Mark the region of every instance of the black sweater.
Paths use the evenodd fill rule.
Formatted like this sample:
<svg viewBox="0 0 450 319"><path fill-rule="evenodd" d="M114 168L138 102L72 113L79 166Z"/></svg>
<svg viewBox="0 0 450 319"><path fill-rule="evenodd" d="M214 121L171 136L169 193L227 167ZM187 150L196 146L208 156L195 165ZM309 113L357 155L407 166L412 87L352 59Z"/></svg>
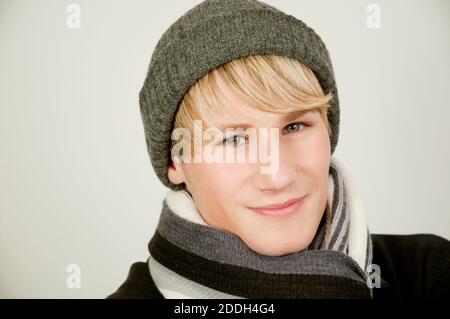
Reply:
<svg viewBox="0 0 450 319"><path fill-rule="evenodd" d="M380 266L381 272L381 288L373 288L374 299L418 299L441 298L450 298L450 242L442 237L430 234L398 235L372 234L373 252L373 258L372 263ZM136 262L131 266L128 276L123 284L112 294L107 297L115 299L136 298L159 299L164 298L153 281L146 262Z"/></svg>

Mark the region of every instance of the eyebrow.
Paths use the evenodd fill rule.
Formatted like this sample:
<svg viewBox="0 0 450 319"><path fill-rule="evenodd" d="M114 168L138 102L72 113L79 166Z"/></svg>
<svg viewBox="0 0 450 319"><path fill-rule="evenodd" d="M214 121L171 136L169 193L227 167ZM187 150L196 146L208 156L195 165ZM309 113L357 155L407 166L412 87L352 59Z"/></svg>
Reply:
<svg viewBox="0 0 450 319"><path fill-rule="evenodd" d="M291 121L306 114L307 113L312 111L314 110L302 110L300 111L294 111L286 114L280 119L279 124L280 124ZM245 129L254 127L252 126L254 125L247 123L234 123L236 124L230 123L226 123L224 124L218 125L219 130L223 130L227 128L241 128L245 130Z"/></svg>

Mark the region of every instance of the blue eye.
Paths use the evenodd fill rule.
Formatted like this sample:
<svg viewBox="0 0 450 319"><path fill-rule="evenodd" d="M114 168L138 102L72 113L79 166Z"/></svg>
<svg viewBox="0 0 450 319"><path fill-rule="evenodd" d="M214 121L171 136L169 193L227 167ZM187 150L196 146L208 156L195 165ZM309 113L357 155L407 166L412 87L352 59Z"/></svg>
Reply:
<svg viewBox="0 0 450 319"><path fill-rule="evenodd" d="M245 142L246 138L244 135L235 135L233 136L232 136L223 140L223 144L230 144L234 146L239 145L243 144L241 143L239 143L239 137L241 142L242 141Z"/></svg>
<svg viewBox="0 0 450 319"><path fill-rule="evenodd" d="M286 126L285 129L287 132L288 133L294 133L300 130L300 126L304 126L306 127L310 126L309 124L298 122L294 123L292 123Z"/></svg>

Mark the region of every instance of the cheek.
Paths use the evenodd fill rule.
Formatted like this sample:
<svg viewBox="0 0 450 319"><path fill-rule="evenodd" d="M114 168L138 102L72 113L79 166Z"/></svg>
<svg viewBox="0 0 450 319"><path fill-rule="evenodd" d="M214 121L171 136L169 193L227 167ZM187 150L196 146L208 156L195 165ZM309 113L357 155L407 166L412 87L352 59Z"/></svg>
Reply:
<svg viewBox="0 0 450 319"><path fill-rule="evenodd" d="M244 168L243 165L220 163L203 163L201 164L190 164L191 166L186 169L188 183L193 185L199 191L211 194L211 193L218 194L222 193L226 194L230 194L234 192L237 186L242 184L243 176L242 172Z"/></svg>
<svg viewBox="0 0 450 319"><path fill-rule="evenodd" d="M193 195L197 206L203 217L212 225L222 225L231 215L235 206L239 191L244 186L244 178L242 173L243 169L242 164L221 164L215 163L211 164L205 163L200 164L187 164L190 166L185 168L185 172L188 188Z"/></svg>
<svg viewBox="0 0 450 319"><path fill-rule="evenodd" d="M314 134L311 139L308 146L311 156L311 160L315 162L317 169L321 170L325 170L328 175L328 169L331 155L330 154L331 151L330 146L330 140L327 132L324 126L322 130L318 130L317 134Z"/></svg>
<svg viewBox="0 0 450 319"><path fill-rule="evenodd" d="M328 182L328 177L331 154L330 141L325 127L323 126L310 131L309 134L297 142L295 146L296 150L291 153L296 154L295 161L301 171L312 179L316 185L319 184L321 185Z"/></svg>

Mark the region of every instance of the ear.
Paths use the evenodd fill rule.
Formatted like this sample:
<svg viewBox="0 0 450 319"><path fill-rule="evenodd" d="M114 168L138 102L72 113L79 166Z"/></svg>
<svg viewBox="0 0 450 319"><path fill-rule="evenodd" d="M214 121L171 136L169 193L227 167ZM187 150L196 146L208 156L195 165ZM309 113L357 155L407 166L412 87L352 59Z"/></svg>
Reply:
<svg viewBox="0 0 450 319"><path fill-rule="evenodd" d="M176 185L185 182L185 178L182 166L181 165L181 164L171 162L171 163L168 167L167 173L168 179L169 179L171 183L176 184Z"/></svg>

